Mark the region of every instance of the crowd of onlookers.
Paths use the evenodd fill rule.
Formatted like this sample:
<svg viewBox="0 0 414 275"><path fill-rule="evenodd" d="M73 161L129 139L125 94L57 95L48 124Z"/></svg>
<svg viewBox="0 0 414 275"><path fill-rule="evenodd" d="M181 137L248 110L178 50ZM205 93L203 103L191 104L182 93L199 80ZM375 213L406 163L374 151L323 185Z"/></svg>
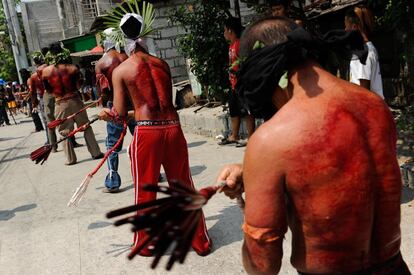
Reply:
<svg viewBox="0 0 414 275"><path fill-rule="evenodd" d="M28 117L33 117L34 120L36 120L32 107L29 93L26 84L19 84L16 82L9 82L5 85L0 87L0 126L9 125L11 124L9 116L14 120L14 116L15 116L19 113L25 114ZM39 127L36 127L36 131L40 131L44 129L40 123Z"/></svg>
<svg viewBox="0 0 414 275"><path fill-rule="evenodd" d="M38 113L37 108L33 108L31 96L27 84L20 84L16 81L14 82L9 82L4 85L0 85L0 127L13 124L16 115L23 114L27 117L31 117L35 125L35 129L34 132L45 130ZM81 72L84 80L83 85L79 92L82 99L85 102L98 99L95 76L92 70L86 67L82 67ZM21 73L25 74L26 70L22 69Z"/></svg>

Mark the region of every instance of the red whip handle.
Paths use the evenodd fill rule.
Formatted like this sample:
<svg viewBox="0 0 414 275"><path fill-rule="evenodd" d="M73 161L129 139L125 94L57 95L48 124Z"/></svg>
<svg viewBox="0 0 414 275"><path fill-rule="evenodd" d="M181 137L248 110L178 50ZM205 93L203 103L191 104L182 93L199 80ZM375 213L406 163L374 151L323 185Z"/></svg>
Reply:
<svg viewBox="0 0 414 275"><path fill-rule="evenodd" d="M65 137L61 139L55 143L53 144L55 145L60 143L69 138L73 136L77 133L83 131L85 131L90 125L100 119L99 118L98 116L97 118L95 118L89 122L84 124L81 126L77 128L71 132Z"/></svg>
<svg viewBox="0 0 414 275"><path fill-rule="evenodd" d="M126 134L127 128L127 123L125 120L123 123L123 131L121 134L121 135L116 143L112 148L107 151L104 157L99 163L96 167L89 175L90 177L94 176L106 161L111 154L117 149L123 140Z"/></svg>
<svg viewBox="0 0 414 275"><path fill-rule="evenodd" d="M73 118L80 113L95 105L96 104L98 104L101 100L101 98L98 99L94 101L90 104L86 106L80 110L73 114L67 117L66 119L71 119Z"/></svg>

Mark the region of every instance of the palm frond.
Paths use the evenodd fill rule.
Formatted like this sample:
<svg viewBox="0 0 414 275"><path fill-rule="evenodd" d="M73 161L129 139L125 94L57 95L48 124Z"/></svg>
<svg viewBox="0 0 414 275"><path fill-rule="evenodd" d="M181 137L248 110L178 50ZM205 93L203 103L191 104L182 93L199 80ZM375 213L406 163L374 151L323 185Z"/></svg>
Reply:
<svg viewBox="0 0 414 275"><path fill-rule="evenodd" d="M134 0L135 7L135 11L138 12L139 12L139 9L138 0Z"/></svg>
<svg viewBox="0 0 414 275"><path fill-rule="evenodd" d="M125 2L127 3L129 10L130 13L134 13L135 11L133 7L132 6L132 2L134 1L129 1Z"/></svg>
<svg viewBox="0 0 414 275"><path fill-rule="evenodd" d="M123 3L117 5L117 7L121 9L124 13L124 15L130 12L124 8L122 4ZM128 2L127 0L126 2Z"/></svg>
<svg viewBox="0 0 414 275"><path fill-rule="evenodd" d="M135 13L140 15L143 19L143 29L138 37L143 37L148 35L154 31L152 27L155 19L155 12L153 4L144 1L138 0L127 0L113 8L103 19L103 25L107 28L114 28L115 30L111 38L118 43L123 46L125 44L125 40L119 26L121 20L123 16L127 13Z"/></svg>

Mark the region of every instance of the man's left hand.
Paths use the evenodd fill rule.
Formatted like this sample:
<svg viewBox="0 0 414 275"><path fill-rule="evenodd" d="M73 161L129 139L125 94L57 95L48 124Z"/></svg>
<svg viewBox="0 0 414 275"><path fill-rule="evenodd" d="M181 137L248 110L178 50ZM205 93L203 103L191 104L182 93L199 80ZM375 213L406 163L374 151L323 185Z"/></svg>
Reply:
<svg viewBox="0 0 414 275"><path fill-rule="evenodd" d="M113 116L110 113L110 109L108 108L103 108L99 114L98 116L100 120L108 121L112 121L113 120Z"/></svg>

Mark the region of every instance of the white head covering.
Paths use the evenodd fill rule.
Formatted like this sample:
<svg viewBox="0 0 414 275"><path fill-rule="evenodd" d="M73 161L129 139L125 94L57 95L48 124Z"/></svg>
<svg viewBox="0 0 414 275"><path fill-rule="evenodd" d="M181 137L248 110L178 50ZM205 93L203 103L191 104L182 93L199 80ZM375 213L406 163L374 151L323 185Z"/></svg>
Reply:
<svg viewBox="0 0 414 275"><path fill-rule="evenodd" d="M111 49L116 48L117 44L113 38L114 30L114 28L108 28L103 31L103 32L105 36L105 39L103 44L105 52L106 52ZM120 49L116 49L119 51L120 51Z"/></svg>
<svg viewBox="0 0 414 275"><path fill-rule="evenodd" d="M135 13L126 13L122 18L120 22L120 28L125 37L125 51L128 56L130 56L135 50L137 42L142 48L143 48L147 51L148 51L148 47L146 43L145 39L139 37L139 35L144 29L144 22L143 17ZM135 18L140 24L140 28L138 36L134 37L129 37L124 31L122 27L131 17Z"/></svg>
<svg viewBox="0 0 414 275"><path fill-rule="evenodd" d="M126 13L122 18L120 22L120 28L123 33L127 38L131 39L135 39L139 37L140 36L138 35L135 37L129 37L128 34L125 33L122 27L128 20L132 17L138 21L140 25L139 35L143 30L144 30L144 20L141 15L134 13Z"/></svg>

